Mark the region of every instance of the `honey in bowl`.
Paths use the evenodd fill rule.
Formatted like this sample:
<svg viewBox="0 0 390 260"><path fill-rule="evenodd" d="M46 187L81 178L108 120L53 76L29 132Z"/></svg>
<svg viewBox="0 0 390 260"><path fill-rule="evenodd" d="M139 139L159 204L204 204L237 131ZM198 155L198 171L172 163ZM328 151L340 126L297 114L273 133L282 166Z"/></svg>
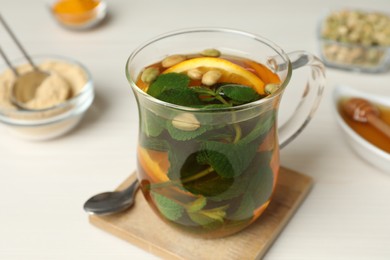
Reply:
<svg viewBox="0 0 390 260"><path fill-rule="evenodd" d="M161 61L146 67L138 77L137 86L151 96L166 102L196 109L193 113L190 109L185 112L166 109L150 105L149 109L145 106L140 106L141 119L138 152L138 172L142 190L149 203L159 216L168 223L207 238L222 237L236 232L252 223L268 206L274 189L279 169L279 152L276 140L276 117L277 101L252 112L229 110L235 107L257 101L266 97L276 90L280 81L279 77L265 66L254 61L238 57L221 55L218 51L209 49L206 53L200 54L172 55ZM208 112L214 109L226 109L221 113Z"/></svg>
<svg viewBox="0 0 390 260"><path fill-rule="evenodd" d="M347 115L342 106L350 99L342 99L339 104L338 109L340 114L349 127L353 129L359 135L372 144L385 152L390 153L390 138L389 138L375 127L367 123L359 122L353 119ZM382 105L377 104L373 104L378 108L379 112L379 118L384 122L390 125L390 107L386 107Z"/></svg>

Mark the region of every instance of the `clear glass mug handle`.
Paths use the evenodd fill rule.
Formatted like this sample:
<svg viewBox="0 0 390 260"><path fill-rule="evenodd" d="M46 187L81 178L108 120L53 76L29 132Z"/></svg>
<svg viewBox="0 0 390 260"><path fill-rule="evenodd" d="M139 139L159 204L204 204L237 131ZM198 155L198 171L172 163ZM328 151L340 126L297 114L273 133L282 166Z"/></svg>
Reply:
<svg viewBox="0 0 390 260"><path fill-rule="evenodd" d="M312 118L318 107L322 96L325 85L325 69L323 64L319 58L305 51L296 51L286 54L289 56L293 70L303 67L308 66L310 70L310 74L299 103L291 117L280 127L278 129L280 148L283 148L298 136L308 124ZM278 64L278 70L286 69L287 64L278 62L278 58L273 57L274 62Z"/></svg>

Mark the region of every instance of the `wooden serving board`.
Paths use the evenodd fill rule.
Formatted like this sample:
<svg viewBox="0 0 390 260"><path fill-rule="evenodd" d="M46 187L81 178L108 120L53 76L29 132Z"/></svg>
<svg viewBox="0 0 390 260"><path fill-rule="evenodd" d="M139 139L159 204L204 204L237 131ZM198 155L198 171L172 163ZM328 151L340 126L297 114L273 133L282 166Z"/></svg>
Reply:
<svg viewBox="0 0 390 260"><path fill-rule="evenodd" d="M312 178L285 168L281 168L274 196L268 208L258 220L242 231L234 235L224 238L207 240L190 236L171 227L158 218L149 206L141 193L137 192L135 205L128 211L107 216L98 216L92 215L89 219L92 224L121 238L153 254L166 259L219 259L223 260L234 259L258 259L262 257L281 231L308 193L311 187L313 182ZM128 186L135 177L134 173L117 188L122 189Z"/></svg>

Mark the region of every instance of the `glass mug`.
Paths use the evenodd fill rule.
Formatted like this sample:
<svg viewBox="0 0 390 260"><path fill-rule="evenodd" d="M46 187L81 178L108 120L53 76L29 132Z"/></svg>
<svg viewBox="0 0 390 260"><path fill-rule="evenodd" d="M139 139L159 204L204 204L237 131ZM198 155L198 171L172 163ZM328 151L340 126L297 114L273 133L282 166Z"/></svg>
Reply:
<svg viewBox="0 0 390 260"><path fill-rule="evenodd" d="M236 30L221 28L193 28L174 32L160 36L142 45L131 54L126 65L126 75L137 101L139 113L139 127L137 153L137 175L144 196L151 207L160 218L173 226L204 238L216 238L230 235L243 229L255 221L262 214L269 204L276 185L279 169L279 149L287 144L299 134L311 119L320 101L325 83L324 67L318 58L306 52L299 51L287 54L272 42L259 36ZM263 65L280 78L278 88L271 94L257 101L232 107L213 107L206 109L182 106L164 102L149 95L140 88L139 76L144 68L159 61L172 54L192 54L209 48L217 48L221 53L250 60ZM283 92L288 85L292 74L292 70L304 66L310 68L310 77L297 109L284 125L278 129L277 122L279 105Z"/></svg>

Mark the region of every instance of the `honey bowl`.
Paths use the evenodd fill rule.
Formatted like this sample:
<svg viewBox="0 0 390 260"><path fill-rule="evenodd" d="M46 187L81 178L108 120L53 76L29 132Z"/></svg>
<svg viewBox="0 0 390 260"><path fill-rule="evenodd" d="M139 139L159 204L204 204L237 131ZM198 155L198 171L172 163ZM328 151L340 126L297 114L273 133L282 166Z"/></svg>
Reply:
<svg viewBox="0 0 390 260"><path fill-rule="evenodd" d="M390 149L390 140L385 138L379 139L382 135L373 129L369 129L370 125L357 122L352 122L341 111L340 106L344 100L351 98L362 98L379 107L382 111L388 113L383 113L383 117L386 121L390 121L390 97L373 94L358 90L348 86L338 85L333 92L333 111L337 122L342 130L345 137L348 143L351 147L359 156L372 165L388 173L390 172L390 154L387 149ZM372 141L372 135L376 138Z"/></svg>

